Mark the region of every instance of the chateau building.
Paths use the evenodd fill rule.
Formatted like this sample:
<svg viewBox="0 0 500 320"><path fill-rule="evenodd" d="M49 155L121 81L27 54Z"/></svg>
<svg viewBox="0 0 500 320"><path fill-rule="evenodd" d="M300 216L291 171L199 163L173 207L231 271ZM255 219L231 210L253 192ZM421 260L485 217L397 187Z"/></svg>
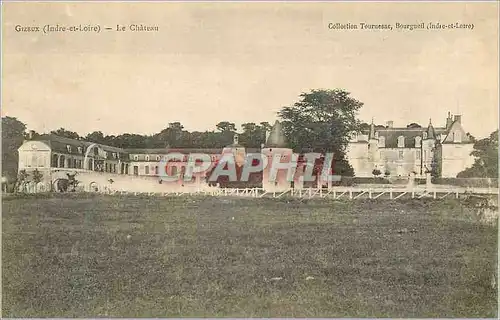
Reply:
<svg viewBox="0 0 500 320"><path fill-rule="evenodd" d="M363 177L374 177L373 170L378 170L381 176L407 176L413 173L418 177L424 177L426 173L435 170L440 172L441 177L456 177L457 174L473 164L474 160L471 154L473 147L473 142L471 138L464 130L461 123L461 115L453 116L448 112L445 127L434 127L430 120L427 127L411 127L401 128L393 127L393 121L388 121L386 127L374 126L373 120L369 130L359 133L353 133L349 142L347 155L349 162L353 168L356 176Z"/></svg>
<svg viewBox="0 0 500 320"><path fill-rule="evenodd" d="M423 177L431 170L439 170L442 177L455 177L459 172L472 165L474 159L470 154L473 149L473 142L463 129L459 114L452 118L449 113L444 127L434 127L430 121L426 128L418 127L395 128L389 121L386 127L375 126L373 122L366 132L352 134L346 155L357 177L372 177L375 169L379 171L381 176L407 176L412 173L419 177ZM19 149L19 171L24 170L29 173L36 169L41 173L45 182L51 182L51 173L59 171L91 171L123 175L157 177L163 174L161 166L165 165L168 176L175 176L178 172L182 175L185 171L189 154L195 153L209 155L212 161L212 166L227 153L232 153L239 166L245 161L245 155L252 151L239 144L237 134L233 144L225 148L213 149L162 148L158 149L123 149L85 141L66 138L50 134L25 141ZM276 122L259 152L265 155L270 163L274 155L279 154L284 162L292 156L292 149L286 147L280 123ZM268 188L289 184L286 180L286 172L278 174L277 179ZM181 159L166 162L167 154L177 153L182 155ZM268 184L268 170L263 170L264 184ZM192 179L201 179L201 175Z"/></svg>
<svg viewBox="0 0 500 320"><path fill-rule="evenodd" d="M189 154L196 153L208 154L212 160L218 160L221 156L222 149L190 149L186 148L180 149L169 148L157 149L123 149L90 142L62 137L52 134L47 134L25 141L18 150L19 154L19 171L24 170L29 174L36 169L43 175L44 182L51 182L51 173L62 170L75 172L90 171L126 175L157 177L161 174L160 166L162 162L166 163L166 174L173 175L184 172ZM166 155L176 153L182 154L182 158L167 162Z"/></svg>

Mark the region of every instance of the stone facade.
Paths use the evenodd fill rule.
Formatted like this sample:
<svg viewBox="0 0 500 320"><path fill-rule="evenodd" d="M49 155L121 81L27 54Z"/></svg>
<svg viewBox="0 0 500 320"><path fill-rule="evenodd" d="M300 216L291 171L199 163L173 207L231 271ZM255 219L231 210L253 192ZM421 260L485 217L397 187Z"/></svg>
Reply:
<svg viewBox="0 0 500 320"><path fill-rule="evenodd" d="M216 160L220 158L223 149L122 149L80 140L65 138L50 134L41 136L33 140L26 140L18 150L19 156L18 171L25 170L29 176L37 169L43 176L43 182L50 183L54 178L60 176L56 173L60 171L82 172L86 171L97 172L119 175L130 175L155 178L162 173L160 167L165 164L165 170L170 175L183 174L187 165L188 154L196 153L209 154L212 160ZM181 153L181 159L165 162L165 156L174 153ZM194 177L194 180L200 180L205 177ZM179 185L184 183L179 180Z"/></svg>
<svg viewBox="0 0 500 320"><path fill-rule="evenodd" d="M407 176L413 173L418 177L425 177L427 172L437 168L441 173L441 177L454 177L474 162L473 158L470 154L473 149L473 142L470 136L466 134L461 123L461 116L448 114L445 127L434 127L431 120L426 128L420 127L413 127L399 128L393 127L390 120L385 127L376 126L372 123L368 131L357 133L353 133L350 139L347 155L349 162L353 168L356 176L363 177L372 177L375 169L381 172L380 176L399 177Z"/></svg>

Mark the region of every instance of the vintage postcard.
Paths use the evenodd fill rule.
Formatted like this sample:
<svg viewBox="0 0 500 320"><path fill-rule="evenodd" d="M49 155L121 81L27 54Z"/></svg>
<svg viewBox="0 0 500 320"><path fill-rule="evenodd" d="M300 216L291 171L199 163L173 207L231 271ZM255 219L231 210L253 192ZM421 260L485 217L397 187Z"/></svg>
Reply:
<svg viewBox="0 0 500 320"><path fill-rule="evenodd" d="M2 317L7 318L221 318L498 318L498 115L499 33L498 2L102 2L10 2L2 2L2 260Z"/></svg>

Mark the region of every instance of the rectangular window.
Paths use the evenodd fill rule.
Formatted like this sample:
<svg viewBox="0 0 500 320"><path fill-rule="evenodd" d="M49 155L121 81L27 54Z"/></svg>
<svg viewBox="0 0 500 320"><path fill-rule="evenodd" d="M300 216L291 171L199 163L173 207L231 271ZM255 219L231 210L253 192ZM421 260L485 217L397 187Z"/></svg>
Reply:
<svg viewBox="0 0 500 320"><path fill-rule="evenodd" d="M158 175L159 173L159 167L157 166L155 166L155 174Z"/></svg>
<svg viewBox="0 0 500 320"><path fill-rule="evenodd" d="M148 175L149 173L149 167L147 164L145 167L145 174Z"/></svg>
<svg viewBox="0 0 500 320"><path fill-rule="evenodd" d="M138 166L134 166L133 168L134 172L134 176L135 174L137 177L139 169Z"/></svg>
<svg viewBox="0 0 500 320"><path fill-rule="evenodd" d="M402 160L403 158L403 150L400 150L399 153L399 159Z"/></svg>
<svg viewBox="0 0 500 320"><path fill-rule="evenodd" d="M417 150L416 153L416 159L419 159L420 161L421 157L421 150Z"/></svg>
<svg viewBox="0 0 500 320"><path fill-rule="evenodd" d="M43 157L39 157L38 160L38 166L41 167L45 167L45 158Z"/></svg>

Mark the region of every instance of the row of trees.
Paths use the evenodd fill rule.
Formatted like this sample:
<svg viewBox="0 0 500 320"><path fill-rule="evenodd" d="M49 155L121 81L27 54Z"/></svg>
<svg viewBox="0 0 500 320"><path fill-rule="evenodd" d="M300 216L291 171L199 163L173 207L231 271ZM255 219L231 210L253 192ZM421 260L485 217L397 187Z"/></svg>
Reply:
<svg viewBox="0 0 500 320"><path fill-rule="evenodd" d="M169 123L167 127L158 133L150 135L142 135L129 133L125 133L120 135L106 135L100 131L96 131L81 137L78 133L61 128L50 132L60 136L75 139L83 139L89 141L121 148L163 148L167 147L178 148L222 148L232 143L234 136L237 132L235 123L224 121L217 124L215 130L202 132L198 131L188 132L180 122L175 122ZM258 124L254 123L245 123L241 125L241 130L239 134L239 141L246 146L250 148L258 148L265 139L265 131L270 130L271 126L268 122L262 122Z"/></svg>

